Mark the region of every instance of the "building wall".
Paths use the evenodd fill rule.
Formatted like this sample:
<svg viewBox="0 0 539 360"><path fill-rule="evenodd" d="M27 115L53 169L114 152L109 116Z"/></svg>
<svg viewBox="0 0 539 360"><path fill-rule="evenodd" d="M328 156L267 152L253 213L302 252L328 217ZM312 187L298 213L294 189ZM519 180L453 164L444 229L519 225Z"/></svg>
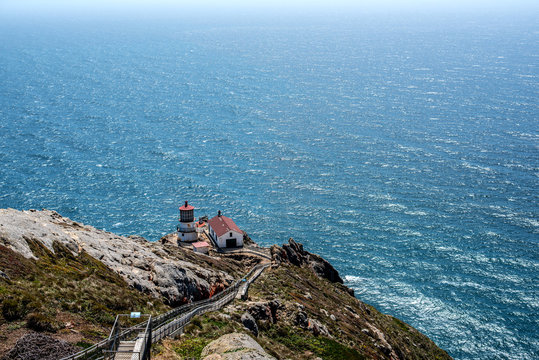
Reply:
<svg viewBox="0 0 539 360"><path fill-rule="evenodd" d="M228 239L232 239L232 238L236 239L236 246L238 247L242 247L243 245L243 234L241 234L233 230L230 232L228 232L217 238L217 245L221 248L226 248L226 240Z"/></svg>
<svg viewBox="0 0 539 360"><path fill-rule="evenodd" d="M178 240L181 241L194 241L198 239L198 235L196 231L195 224L195 222L185 223L181 223L180 221L178 235Z"/></svg>
<svg viewBox="0 0 539 360"><path fill-rule="evenodd" d="M181 241L189 241L189 242L198 240L198 233L196 232L182 233L184 232L178 232L178 240Z"/></svg>
<svg viewBox="0 0 539 360"><path fill-rule="evenodd" d="M194 252L202 253L204 254L208 254L209 252L209 248L207 247L195 248L193 247Z"/></svg>
<svg viewBox="0 0 539 360"><path fill-rule="evenodd" d="M195 222L180 222L179 225L180 232L181 231L187 232L196 231L196 229Z"/></svg>

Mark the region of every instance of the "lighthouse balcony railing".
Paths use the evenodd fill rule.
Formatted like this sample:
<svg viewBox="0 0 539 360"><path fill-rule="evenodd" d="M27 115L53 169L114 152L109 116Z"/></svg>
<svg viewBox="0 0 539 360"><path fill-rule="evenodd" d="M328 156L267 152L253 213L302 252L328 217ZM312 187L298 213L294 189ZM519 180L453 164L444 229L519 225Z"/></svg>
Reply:
<svg viewBox="0 0 539 360"><path fill-rule="evenodd" d="M179 232L186 233L196 232L196 228L194 227L189 228L187 227L177 227L177 231Z"/></svg>

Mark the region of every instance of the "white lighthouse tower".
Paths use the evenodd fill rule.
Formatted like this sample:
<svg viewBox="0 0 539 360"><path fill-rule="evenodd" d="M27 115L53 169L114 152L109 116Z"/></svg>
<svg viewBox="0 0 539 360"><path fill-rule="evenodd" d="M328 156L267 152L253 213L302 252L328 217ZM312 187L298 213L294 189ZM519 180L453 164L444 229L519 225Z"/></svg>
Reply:
<svg viewBox="0 0 539 360"><path fill-rule="evenodd" d="M178 241L186 242L190 242L198 240L194 218L194 207L188 204L186 200L183 206L179 207L180 213L179 225L177 229L178 231Z"/></svg>

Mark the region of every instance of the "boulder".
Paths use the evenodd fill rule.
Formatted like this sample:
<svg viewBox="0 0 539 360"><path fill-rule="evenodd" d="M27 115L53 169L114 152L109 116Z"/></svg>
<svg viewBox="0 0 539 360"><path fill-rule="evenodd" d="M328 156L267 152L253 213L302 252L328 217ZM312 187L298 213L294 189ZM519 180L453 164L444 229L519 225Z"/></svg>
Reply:
<svg viewBox="0 0 539 360"><path fill-rule="evenodd" d="M330 336L329 332L326 326L319 321L315 319L310 318L308 323L307 330L311 331L315 336L322 335L327 337L331 337Z"/></svg>
<svg viewBox="0 0 539 360"><path fill-rule="evenodd" d="M253 316L250 313L246 312L241 316L241 321L245 328L252 332L255 337L258 337L258 327L256 321Z"/></svg>
<svg viewBox="0 0 539 360"><path fill-rule="evenodd" d="M319 321L315 319L308 317L307 313L301 310L296 313L295 319L295 323L300 327L307 330L311 331L315 335L323 335L329 337L330 334L326 326Z"/></svg>
<svg viewBox="0 0 539 360"><path fill-rule="evenodd" d="M257 320L267 320L273 323L277 323L277 312L282 306L279 300L273 300L268 302L260 302L249 304L247 311Z"/></svg>
<svg viewBox="0 0 539 360"><path fill-rule="evenodd" d="M275 358L267 354L261 346L252 338L246 334L238 333L229 333L211 342L202 350L201 359L206 360L275 360Z"/></svg>

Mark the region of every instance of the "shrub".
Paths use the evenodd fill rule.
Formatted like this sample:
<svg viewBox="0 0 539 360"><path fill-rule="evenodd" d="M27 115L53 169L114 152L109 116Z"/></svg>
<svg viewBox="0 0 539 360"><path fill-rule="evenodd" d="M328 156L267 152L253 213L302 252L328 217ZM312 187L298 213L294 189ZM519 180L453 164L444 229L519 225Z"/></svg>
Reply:
<svg viewBox="0 0 539 360"><path fill-rule="evenodd" d="M28 328L39 332L44 331L55 332L56 328L52 319L45 315L44 314L35 312L30 314L27 319L27 326Z"/></svg>
<svg viewBox="0 0 539 360"><path fill-rule="evenodd" d="M91 347L93 344L89 342L85 341L80 341L75 344L75 345L81 348L85 349Z"/></svg>
<svg viewBox="0 0 539 360"><path fill-rule="evenodd" d="M197 327L200 328L202 328L202 322L201 318L197 316L197 317L192 318L191 320L191 324L192 324Z"/></svg>
<svg viewBox="0 0 539 360"><path fill-rule="evenodd" d="M179 346L174 346L173 349L175 353L187 359L196 358L196 359L200 358L202 351L206 345L210 342L208 339L200 338L189 338L183 340Z"/></svg>
<svg viewBox="0 0 539 360"><path fill-rule="evenodd" d="M24 316L25 310L21 303L15 299L5 299L2 304L2 314L5 319L9 321L12 321L20 319Z"/></svg>

